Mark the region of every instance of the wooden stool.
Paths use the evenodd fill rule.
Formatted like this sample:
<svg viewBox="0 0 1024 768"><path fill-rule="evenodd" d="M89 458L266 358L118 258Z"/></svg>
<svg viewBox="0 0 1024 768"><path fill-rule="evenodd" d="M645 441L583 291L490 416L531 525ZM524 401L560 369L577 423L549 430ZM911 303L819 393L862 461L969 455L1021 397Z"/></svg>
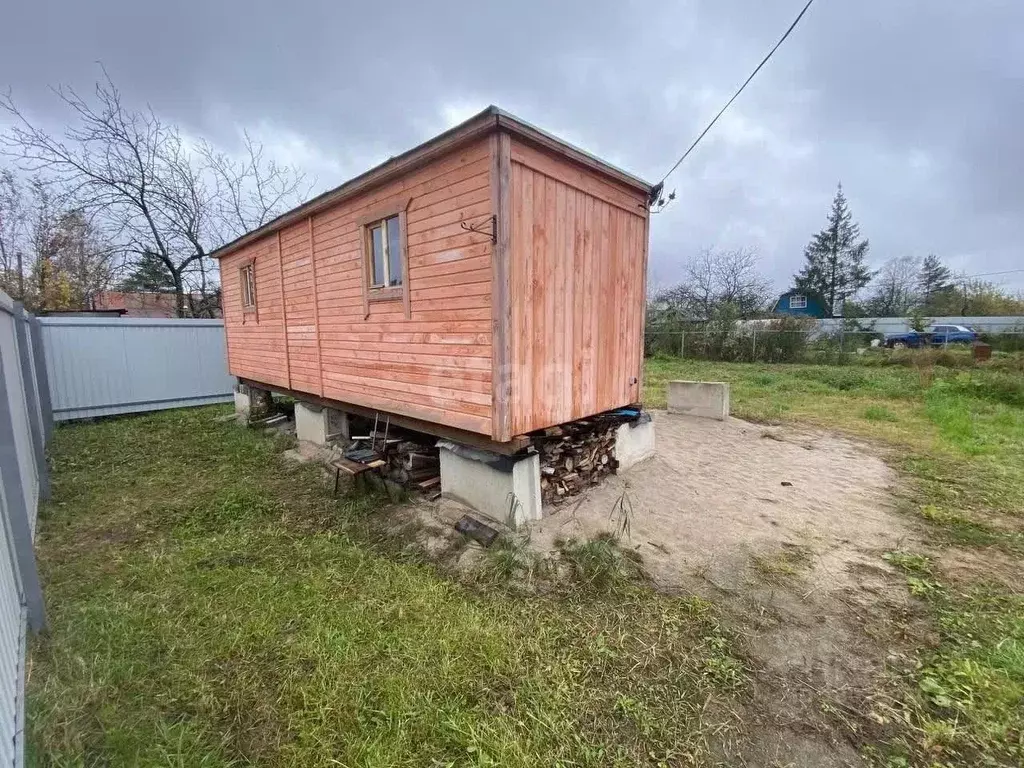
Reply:
<svg viewBox="0 0 1024 768"><path fill-rule="evenodd" d="M365 472L370 471L385 464L383 460L379 459L365 464L348 459L343 456L330 462L330 466L334 467L335 473L333 495L337 496L339 488L340 474L344 472L354 478L361 476Z"/></svg>

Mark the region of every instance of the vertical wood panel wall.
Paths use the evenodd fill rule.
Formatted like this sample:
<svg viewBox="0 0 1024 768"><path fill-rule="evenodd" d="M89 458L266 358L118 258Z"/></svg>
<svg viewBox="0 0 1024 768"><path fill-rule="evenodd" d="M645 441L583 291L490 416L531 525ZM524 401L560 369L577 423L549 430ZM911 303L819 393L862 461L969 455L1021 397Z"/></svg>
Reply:
<svg viewBox="0 0 1024 768"><path fill-rule="evenodd" d="M648 212L643 195L596 175L550 153L535 150L514 139L511 148L511 233L510 256L511 303L512 429L515 434L577 419L640 400Z"/></svg>
<svg viewBox="0 0 1024 768"><path fill-rule="evenodd" d="M231 374L246 378L490 435L492 404L491 240L488 236L462 230L463 220L488 230L492 213L490 141L482 139L396 180L281 230L279 263L275 233L221 259L224 312ZM407 319L402 301L370 302L368 317L364 317L358 219L389 201L412 198L407 209L410 311ZM238 267L254 257L258 312L242 312Z"/></svg>

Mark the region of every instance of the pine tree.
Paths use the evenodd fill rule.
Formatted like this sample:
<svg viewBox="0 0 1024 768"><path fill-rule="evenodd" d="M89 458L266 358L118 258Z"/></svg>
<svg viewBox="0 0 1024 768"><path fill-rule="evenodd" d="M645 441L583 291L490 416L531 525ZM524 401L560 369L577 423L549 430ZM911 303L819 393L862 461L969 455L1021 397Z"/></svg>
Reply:
<svg viewBox="0 0 1024 768"><path fill-rule="evenodd" d="M121 291L136 292L173 292L175 288L175 282L167 267L157 254L152 252L145 252L137 261L132 272L119 286Z"/></svg>
<svg viewBox="0 0 1024 768"><path fill-rule="evenodd" d="M939 257L930 253L923 261L918 276L918 285L924 304L926 308L932 305L935 299L953 290L952 272L940 261Z"/></svg>
<svg viewBox="0 0 1024 768"><path fill-rule="evenodd" d="M817 233L805 249L805 265L795 277L795 287L799 290L820 295L826 303L826 308L830 313L837 304L851 297L870 282L873 275L864 262L869 246L868 239L860 240L859 226L854 222L840 183L833 201L826 228Z"/></svg>

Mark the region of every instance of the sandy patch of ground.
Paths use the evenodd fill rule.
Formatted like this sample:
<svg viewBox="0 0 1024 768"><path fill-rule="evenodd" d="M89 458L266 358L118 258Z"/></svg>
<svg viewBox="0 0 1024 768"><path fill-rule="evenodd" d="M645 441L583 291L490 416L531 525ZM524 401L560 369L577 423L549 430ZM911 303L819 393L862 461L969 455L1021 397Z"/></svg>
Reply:
<svg viewBox="0 0 1024 768"><path fill-rule="evenodd" d="M808 576L815 586L830 589L857 585L861 576L850 569L853 564L878 566L878 553L894 547L900 538L911 535L894 513L891 490L898 478L880 457L854 442L825 433L785 427L768 428L734 419L725 422L656 413L657 456L589 491L583 498L545 511L549 516L532 527L533 542L540 548L553 548L556 538L589 538L604 530L623 530L623 514L612 512L622 496L629 523L622 537L623 544L639 551L652 578L662 587L689 585L692 576L699 575L722 589L739 589L759 562L770 571L775 560L807 561Z"/></svg>
<svg viewBox="0 0 1024 768"><path fill-rule="evenodd" d="M605 530L620 533L622 544L642 554L645 569L660 587L699 592L723 606L756 668L754 699L744 718L757 734L741 765L859 765L855 732L872 726L865 716L871 694L886 665L901 653L884 638L903 635L915 616L902 579L881 557L888 550L913 547L918 540L906 519L895 512L892 491L899 479L873 448L823 432L794 427L765 427L734 419L724 422L655 413L657 456L552 511L529 530L530 545L542 552L554 551L557 539L590 538Z"/></svg>

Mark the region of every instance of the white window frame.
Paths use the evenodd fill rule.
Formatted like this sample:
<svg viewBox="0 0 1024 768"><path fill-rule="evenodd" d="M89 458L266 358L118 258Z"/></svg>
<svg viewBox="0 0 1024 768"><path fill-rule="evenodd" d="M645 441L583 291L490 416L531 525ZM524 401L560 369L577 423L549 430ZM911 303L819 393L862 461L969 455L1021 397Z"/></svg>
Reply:
<svg viewBox="0 0 1024 768"><path fill-rule="evenodd" d="M802 294L790 295L789 304L789 309L807 309L807 296Z"/></svg>

